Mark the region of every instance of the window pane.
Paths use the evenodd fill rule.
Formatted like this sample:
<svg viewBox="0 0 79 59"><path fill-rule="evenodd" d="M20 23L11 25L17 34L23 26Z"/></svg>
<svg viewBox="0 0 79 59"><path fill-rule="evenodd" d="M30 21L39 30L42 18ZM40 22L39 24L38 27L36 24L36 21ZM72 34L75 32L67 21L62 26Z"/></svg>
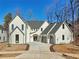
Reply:
<svg viewBox="0 0 79 59"><path fill-rule="evenodd" d="M24 25L22 23L22 30L24 30Z"/></svg>
<svg viewBox="0 0 79 59"><path fill-rule="evenodd" d="M79 15L79 7L78 9L78 17Z"/></svg>
<svg viewBox="0 0 79 59"><path fill-rule="evenodd" d="M43 31L43 28L41 28L41 31Z"/></svg>
<svg viewBox="0 0 79 59"><path fill-rule="evenodd" d="M64 35L62 35L62 40L64 40Z"/></svg>
<svg viewBox="0 0 79 59"><path fill-rule="evenodd" d="M64 23L62 26L63 30L64 28Z"/></svg>
<svg viewBox="0 0 79 59"><path fill-rule="evenodd" d="M3 34L3 30L2 28L2 32Z"/></svg>
<svg viewBox="0 0 79 59"><path fill-rule="evenodd" d="M12 31L14 28L14 24L12 24Z"/></svg>
<svg viewBox="0 0 79 59"><path fill-rule="evenodd" d="M1 41L1 36L0 39Z"/></svg>

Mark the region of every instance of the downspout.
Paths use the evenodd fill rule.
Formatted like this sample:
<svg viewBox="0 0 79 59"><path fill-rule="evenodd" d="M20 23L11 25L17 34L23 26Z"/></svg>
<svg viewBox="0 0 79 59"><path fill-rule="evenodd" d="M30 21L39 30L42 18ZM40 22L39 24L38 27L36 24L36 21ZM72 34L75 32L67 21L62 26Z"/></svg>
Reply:
<svg viewBox="0 0 79 59"><path fill-rule="evenodd" d="M54 44L56 44L56 35L54 33Z"/></svg>
<svg viewBox="0 0 79 59"><path fill-rule="evenodd" d="M26 35L27 30L26 29L27 25L26 23L25 30L25 45L27 43L26 40L26 39L27 33Z"/></svg>
<svg viewBox="0 0 79 59"><path fill-rule="evenodd" d="M46 35L47 37L47 43L49 44L50 43L50 39L48 34Z"/></svg>
<svg viewBox="0 0 79 59"><path fill-rule="evenodd" d="M23 45L24 43L24 33L23 35Z"/></svg>

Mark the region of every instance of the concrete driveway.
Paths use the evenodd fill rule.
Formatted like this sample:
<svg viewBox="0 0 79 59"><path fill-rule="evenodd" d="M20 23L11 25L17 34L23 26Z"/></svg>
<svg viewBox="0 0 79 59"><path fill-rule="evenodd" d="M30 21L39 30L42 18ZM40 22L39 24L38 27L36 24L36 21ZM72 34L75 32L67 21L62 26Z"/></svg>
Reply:
<svg viewBox="0 0 79 59"><path fill-rule="evenodd" d="M66 59L59 54L57 53L52 52L54 53L51 53L49 48L50 44L48 44L37 42L30 42L32 43L28 43L30 44L30 48L29 51L24 52L23 54L16 57L16 59Z"/></svg>

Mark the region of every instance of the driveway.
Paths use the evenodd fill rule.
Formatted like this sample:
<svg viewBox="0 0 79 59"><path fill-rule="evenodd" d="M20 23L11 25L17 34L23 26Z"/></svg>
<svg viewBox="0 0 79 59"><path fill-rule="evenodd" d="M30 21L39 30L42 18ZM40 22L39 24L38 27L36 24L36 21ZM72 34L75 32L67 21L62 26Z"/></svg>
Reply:
<svg viewBox="0 0 79 59"><path fill-rule="evenodd" d="M50 52L49 46L50 48L50 44L48 44L37 42L33 42L29 43L30 45L29 51L27 51L20 55L15 58L18 59L66 59L59 54L57 53L52 52L54 53Z"/></svg>

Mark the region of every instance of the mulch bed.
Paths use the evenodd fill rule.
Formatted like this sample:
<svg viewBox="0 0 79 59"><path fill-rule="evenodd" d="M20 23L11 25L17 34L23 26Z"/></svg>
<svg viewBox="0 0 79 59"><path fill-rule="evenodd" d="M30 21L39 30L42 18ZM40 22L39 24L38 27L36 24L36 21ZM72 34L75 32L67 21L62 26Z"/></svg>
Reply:
<svg viewBox="0 0 79 59"><path fill-rule="evenodd" d="M79 47L77 47L74 45L69 44L65 45L66 44L62 45L52 45L50 46L50 50L51 52L55 52L56 50L56 52L67 53L72 53L79 54Z"/></svg>
<svg viewBox="0 0 79 59"><path fill-rule="evenodd" d="M30 48L29 44L10 44L9 47L7 43L0 43L0 51L22 51L29 50L29 46Z"/></svg>
<svg viewBox="0 0 79 59"><path fill-rule="evenodd" d="M21 54L19 53L15 53L13 54L0 54L0 57L15 57Z"/></svg>

